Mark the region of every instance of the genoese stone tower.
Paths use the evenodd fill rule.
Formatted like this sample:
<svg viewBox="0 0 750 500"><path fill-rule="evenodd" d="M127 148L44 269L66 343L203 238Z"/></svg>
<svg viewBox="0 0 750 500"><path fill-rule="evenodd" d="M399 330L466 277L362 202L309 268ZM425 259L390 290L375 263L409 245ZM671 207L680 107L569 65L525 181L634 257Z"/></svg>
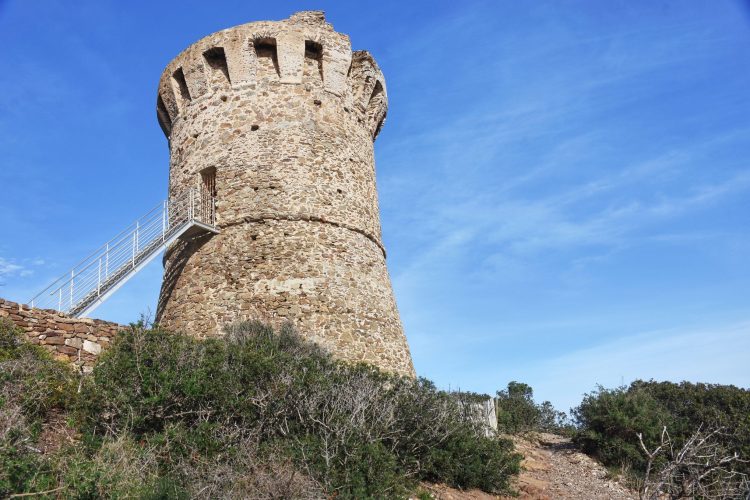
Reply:
<svg viewBox="0 0 750 500"><path fill-rule="evenodd" d="M342 359L367 362L393 372L413 376L414 369L397 310L385 262L375 181L373 142L382 127L388 107L384 77L371 55L364 51L352 52L348 36L334 31L321 12L300 12L283 21L250 23L217 32L191 45L168 64L160 79L156 114L170 145L170 197L194 187L215 198L217 234L209 234L171 246L165 254L165 273L156 319L167 328L203 336L221 334L222 325L239 319L260 318L276 322L291 320L308 336Z"/></svg>

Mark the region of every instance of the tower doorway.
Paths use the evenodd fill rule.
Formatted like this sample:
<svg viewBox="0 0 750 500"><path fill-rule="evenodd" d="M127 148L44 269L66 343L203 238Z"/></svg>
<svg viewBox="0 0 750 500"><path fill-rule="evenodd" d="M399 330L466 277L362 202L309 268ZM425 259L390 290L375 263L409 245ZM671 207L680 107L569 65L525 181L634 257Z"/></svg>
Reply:
<svg viewBox="0 0 750 500"><path fill-rule="evenodd" d="M216 167L209 167L201 171L201 216L206 223L213 225L216 221L215 213L216 189Z"/></svg>

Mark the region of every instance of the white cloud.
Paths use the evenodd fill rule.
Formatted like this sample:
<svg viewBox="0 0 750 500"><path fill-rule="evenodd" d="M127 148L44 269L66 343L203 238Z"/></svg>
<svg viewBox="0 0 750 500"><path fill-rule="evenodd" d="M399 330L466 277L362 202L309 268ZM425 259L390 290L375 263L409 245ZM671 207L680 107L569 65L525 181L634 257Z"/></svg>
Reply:
<svg viewBox="0 0 750 500"><path fill-rule="evenodd" d="M17 264L13 261L0 257L0 277L7 277L12 276L23 271L24 270L23 266Z"/></svg>
<svg viewBox="0 0 750 500"><path fill-rule="evenodd" d="M26 278L31 276L35 273L35 269L45 264L45 261L41 259L21 259L19 263L18 259L6 258L0 256L0 278L6 278L15 277Z"/></svg>
<svg viewBox="0 0 750 500"><path fill-rule="evenodd" d="M436 261L484 246L482 261L488 264L495 263L507 271L509 267L536 258L541 252L575 250L582 252L574 260L601 260L625 248L643 243L659 236L659 224L694 213L737 194L746 192L750 187L750 175L743 172L709 183L675 187L669 195L649 196L633 186L651 182L654 175L671 170L679 163L687 161L691 154L703 154L704 145L698 144L692 152L670 153L628 166L584 183L543 196L532 196L522 193L497 193L493 191L462 192L451 186L452 193L436 193L423 200L424 219L415 226L433 243L422 246L411 265L401 270L396 279L404 281L411 272L431 268ZM452 196L452 203L441 203Z"/></svg>

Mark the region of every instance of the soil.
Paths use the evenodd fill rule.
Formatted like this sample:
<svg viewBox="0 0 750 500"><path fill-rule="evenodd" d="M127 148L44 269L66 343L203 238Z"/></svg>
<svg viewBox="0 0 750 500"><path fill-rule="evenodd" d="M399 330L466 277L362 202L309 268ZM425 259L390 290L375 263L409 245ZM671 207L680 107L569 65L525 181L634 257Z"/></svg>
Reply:
<svg viewBox="0 0 750 500"><path fill-rule="evenodd" d="M76 442L79 436L76 431L67 425L65 414L56 409L52 409L49 413L42 427L41 433L36 444L38 453L50 454L54 453L67 444L72 444Z"/></svg>

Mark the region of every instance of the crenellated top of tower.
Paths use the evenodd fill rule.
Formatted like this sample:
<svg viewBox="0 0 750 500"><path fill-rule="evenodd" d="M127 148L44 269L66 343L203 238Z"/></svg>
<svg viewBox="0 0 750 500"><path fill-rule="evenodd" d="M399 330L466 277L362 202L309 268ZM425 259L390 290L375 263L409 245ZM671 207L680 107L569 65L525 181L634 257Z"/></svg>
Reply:
<svg viewBox="0 0 750 500"><path fill-rule="evenodd" d="M345 108L359 114L358 121L366 127L374 139L380 131L387 112L387 96L384 76L372 56L366 51L352 52L349 37L333 30L321 11L302 11L283 21L264 21L248 23L214 33L192 44L169 63L160 78L157 101L157 117L166 136L171 136L173 126L193 107L217 93L229 90L256 89L263 85L321 85L324 91L340 98ZM318 67L311 77L309 67Z"/></svg>

